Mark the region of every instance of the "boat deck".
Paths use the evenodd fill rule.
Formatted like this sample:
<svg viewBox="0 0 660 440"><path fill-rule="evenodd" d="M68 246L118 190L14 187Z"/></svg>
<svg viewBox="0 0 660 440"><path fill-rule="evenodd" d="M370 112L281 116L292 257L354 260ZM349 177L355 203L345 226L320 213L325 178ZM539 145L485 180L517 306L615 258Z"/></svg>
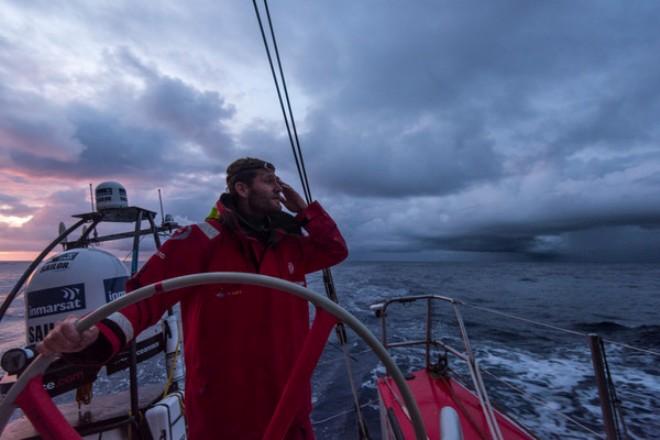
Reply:
<svg viewBox="0 0 660 440"><path fill-rule="evenodd" d="M458 413L464 440L491 438L486 421L478 398L462 384L453 378L444 377L434 378L425 370L415 371L407 381L421 412L429 439L441 439L440 416L441 409L448 406L452 408ZM401 434L404 439L415 439L414 431L407 412L403 406L403 400L393 380L389 377L383 377L378 380L377 386L384 411L389 411L396 419ZM534 437L506 416L496 411L494 412L504 439L534 439Z"/></svg>
<svg viewBox="0 0 660 440"><path fill-rule="evenodd" d="M79 417L78 406L76 402L67 403L59 406L60 410L71 425L81 430L94 432L93 427L104 421L110 424L114 421L121 425L121 421L127 418L130 405L130 396L127 390L110 395L94 396L90 405L83 406L83 411L93 415L85 423L81 423ZM0 436L0 440L34 439L40 438L28 419L22 416L9 424ZM163 388L162 384L150 384L140 387L139 404L140 408L145 408L161 397Z"/></svg>

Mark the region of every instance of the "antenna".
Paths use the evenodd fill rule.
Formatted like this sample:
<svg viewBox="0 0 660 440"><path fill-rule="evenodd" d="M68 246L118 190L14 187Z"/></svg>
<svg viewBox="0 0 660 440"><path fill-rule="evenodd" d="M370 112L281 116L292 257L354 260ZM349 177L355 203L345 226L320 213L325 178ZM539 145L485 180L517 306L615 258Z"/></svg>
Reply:
<svg viewBox="0 0 660 440"><path fill-rule="evenodd" d="M94 205L94 200L92 187L92 183L89 183L90 197L90 201L92 212L96 211L95 210Z"/></svg>
<svg viewBox="0 0 660 440"><path fill-rule="evenodd" d="M59 225L58 229L59 235L63 235L66 231L66 228L64 222L60 222ZM61 244L63 248L63 250L66 250L67 241L67 237L65 236L63 239Z"/></svg>
<svg viewBox="0 0 660 440"><path fill-rule="evenodd" d="M90 196L90 201L92 212L95 212L94 201L92 185L91 181L89 184ZM98 238L98 233L96 227L95 228L94 226L93 235L95 239Z"/></svg>
<svg viewBox="0 0 660 440"><path fill-rule="evenodd" d="M158 194L160 207L161 215L161 224L164 224L165 220L163 205L162 199L161 190L162 189L158 188Z"/></svg>

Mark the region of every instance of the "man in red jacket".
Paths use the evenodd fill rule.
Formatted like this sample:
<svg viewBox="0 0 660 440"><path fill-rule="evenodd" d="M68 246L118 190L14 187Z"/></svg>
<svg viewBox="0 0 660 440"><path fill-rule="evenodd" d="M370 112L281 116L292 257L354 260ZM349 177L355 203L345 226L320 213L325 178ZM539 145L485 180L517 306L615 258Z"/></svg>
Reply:
<svg viewBox="0 0 660 440"><path fill-rule="evenodd" d="M49 333L40 348L41 353L83 351L74 355L108 360L145 328L157 322L166 310L177 302L181 302L186 370L185 405L190 438L257 439L263 435L309 328L308 305L304 300L262 287L225 284L184 289L165 295L158 295L117 312L83 334L77 334L73 328L74 319L65 320ZM265 274L304 284L306 274L337 264L347 257L347 247L335 223L317 202L307 205L297 192L277 177L273 165L260 159L244 158L232 163L227 170L228 193L223 194L205 222L179 229L127 283L127 291L168 278L199 272L232 271ZM305 406L298 412L287 435L287 439L308 439L314 437L309 417L311 411L310 390L307 385ZM282 212L282 204L296 216Z"/></svg>

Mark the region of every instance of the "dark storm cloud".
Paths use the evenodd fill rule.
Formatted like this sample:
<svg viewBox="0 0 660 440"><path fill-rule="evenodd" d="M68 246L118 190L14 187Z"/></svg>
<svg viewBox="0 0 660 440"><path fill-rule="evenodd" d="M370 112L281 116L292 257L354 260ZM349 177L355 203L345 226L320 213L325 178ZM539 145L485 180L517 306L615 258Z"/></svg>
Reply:
<svg viewBox="0 0 660 440"><path fill-rule="evenodd" d="M119 49L114 55L124 68L139 74L145 85L143 92L124 88L117 90L123 95L116 102L72 103L61 109L51 104L45 107L35 106L36 113L16 112L16 107L6 106L3 111L7 128L3 140L14 166L30 174L75 177L121 176L140 175L146 177L160 175L172 175L182 171L209 171L208 161L191 156L184 147L187 142L200 146L208 155L222 154L233 149L233 142L224 124L235 112L217 92L200 91L178 79L161 75L153 68L147 66L125 49ZM43 151L62 151L65 142L79 147L79 152L69 152L66 158L53 157ZM52 136L52 132L64 132L58 124L64 124L70 131L69 138ZM49 115L66 113L66 120L59 116L49 122ZM20 92L13 92L19 102L21 97Z"/></svg>
<svg viewBox="0 0 660 440"><path fill-rule="evenodd" d="M24 204L17 198L10 195L0 193L0 215L22 216L31 214L34 209Z"/></svg>
<svg viewBox="0 0 660 440"><path fill-rule="evenodd" d="M426 241L418 242L419 249L439 249L482 253L513 254L521 254L533 259L549 259L628 262L637 261L656 261L660 259L660 231L625 224L600 227L592 224L588 229L566 230L554 235L526 235L512 231L510 235L479 235L475 233L468 236L456 236L445 239L436 239L430 242Z"/></svg>
<svg viewBox="0 0 660 440"><path fill-rule="evenodd" d="M490 234L486 234L480 235L476 233L466 236L454 236L443 239L436 238L419 242L427 248L438 248L448 250L476 252L511 252L516 253L525 252L531 252L535 245L536 240L536 236L526 236L517 234L510 236L498 236Z"/></svg>
<svg viewBox="0 0 660 440"><path fill-rule="evenodd" d="M225 99L217 91L200 91L185 83L180 79L158 74L157 70L148 66L127 49L123 48L116 52L115 56L126 66L135 72L146 81L147 86L137 102L146 115L159 122L186 140L193 141L204 148L205 152L211 157L224 154L233 147L233 142L224 123L236 113L234 107L226 103Z"/></svg>
<svg viewBox="0 0 660 440"><path fill-rule="evenodd" d="M74 177L92 177L109 175L122 176L140 173L153 173L169 164L163 158L161 154L173 147L165 133L128 125L111 114L88 107L80 106L71 111L71 120L76 129L72 136L85 147L75 160L67 161L53 159L20 151L14 151L10 155L15 165L34 174Z"/></svg>
<svg viewBox="0 0 660 440"><path fill-rule="evenodd" d="M158 80L146 91L142 98L146 110L157 119L186 137L205 147L207 153L213 154L232 145L232 139L221 124L222 120L229 119L235 111L230 107L226 106L222 97L216 92L198 92L185 85L181 80L165 77Z"/></svg>
<svg viewBox="0 0 660 440"><path fill-rule="evenodd" d="M657 123L657 118L660 113L660 83L656 80L660 75L660 65L656 63L642 63L642 65L632 67L620 81L614 82L607 89L602 91L598 101L587 106L589 110L587 115L565 130L555 142L558 151L575 150L594 145L604 149L618 150L642 144L657 142L660 137L660 129ZM660 43L655 50L660 50Z"/></svg>
<svg viewBox="0 0 660 440"><path fill-rule="evenodd" d="M310 107L304 138L312 176L326 187L362 198L370 230L348 220L350 226L363 233L378 234L384 249L403 251L422 249L529 254L540 256L579 254L579 244L592 249L606 235L643 237L647 233L650 244L657 242L655 228L660 222L660 211L652 201L659 191L660 159L660 65L656 59L660 48L660 8L652 4L569 2L535 3L515 1L492 3L419 2L381 5L371 2L336 3L301 9L306 20L315 23L314 32L302 34L296 22L303 18L279 12L280 43L298 62L288 63L298 84L317 98ZM610 255L659 255L645 251L639 238L624 248L621 241L611 242ZM417 196L435 196L438 208L424 209L433 203L415 202ZM403 221L389 213L405 206L412 216ZM372 249L379 249L378 238L359 240ZM341 21L341 32L332 29ZM448 197L453 201L443 209Z"/></svg>
<svg viewBox="0 0 660 440"><path fill-rule="evenodd" d="M53 103L34 93L16 90L0 82L0 154L6 155L10 152L20 152L43 157L58 158L69 157L80 149L80 145L71 138L72 126L62 115L62 110L57 104ZM1 164L6 166L7 162L3 160Z"/></svg>
<svg viewBox="0 0 660 440"><path fill-rule="evenodd" d="M386 122L381 118L356 119L350 127L342 122L334 124L326 120L314 129L313 133L305 137L311 151L309 155L317 165L310 166L316 178L323 184L348 194L363 196L375 196L396 198L414 195L440 195L456 192L471 184L497 178L502 173L501 158L493 149L493 143L478 122L469 117L450 128L435 126L435 122L430 122L431 127L415 128L415 121L402 121L406 117L392 118Z"/></svg>
<svg viewBox="0 0 660 440"><path fill-rule="evenodd" d="M570 154L589 146L624 148L631 142L658 140L658 131L652 129L660 111L656 55L660 47L656 24L659 9L645 4L632 9L620 4L558 2L537 4L513 1L501 3L465 2L460 4L427 2L377 4L373 2L334 3L301 10L308 20L315 23L314 32L300 35L298 20L280 10L281 43L299 62L291 63L297 82L318 98L307 123L312 127L304 142L322 165L318 170L324 183L349 194L391 196L453 193L476 183L495 181L510 173L524 173L533 161L553 159L568 163ZM503 172L503 166L511 161L507 150L517 149L513 156L524 156L530 144L536 144L530 157ZM512 132L510 140L498 139L497 133L504 130ZM331 29L341 21L341 32ZM558 106L565 111L549 111Z"/></svg>
<svg viewBox="0 0 660 440"><path fill-rule="evenodd" d="M656 27L659 12L654 5L648 4L632 8L622 3L585 2L578 4L570 1L532 4L521 0L496 3L470 2L433 2L391 3L386 7L378 7L379 2L346 2L339 8L336 3L316 6L313 18L328 26L341 20L341 32L314 32L288 42L299 57L307 61L294 65L301 81L312 90L329 91L331 96L340 98L343 109L397 109L401 112L434 110L455 100L476 99L492 100L501 96L503 103L511 97L516 104L506 110L513 111L523 103L515 99L528 95L529 91L546 89L555 83L588 76L618 66L620 55L632 61L640 54L643 67L655 65L649 56L658 42ZM279 28L284 34L295 30L293 22ZM282 20L301 18L282 15Z"/></svg>
<svg viewBox="0 0 660 440"><path fill-rule="evenodd" d="M509 205L502 205L503 214L488 213L488 209L477 210L478 216L465 215L453 220L453 225L445 234L433 228L431 218L421 223L418 228L400 229L398 233L411 240L406 244L412 249L439 249L455 251L506 253L524 254L532 257L585 258L604 260L614 260L660 258L660 208L648 203L648 195L642 194L622 202L614 211L604 200L547 199L538 201L545 205L541 210L537 207L531 209L529 205L519 208L529 211L522 215L507 215L506 211L510 209ZM630 242L625 241L626 234L630 234Z"/></svg>

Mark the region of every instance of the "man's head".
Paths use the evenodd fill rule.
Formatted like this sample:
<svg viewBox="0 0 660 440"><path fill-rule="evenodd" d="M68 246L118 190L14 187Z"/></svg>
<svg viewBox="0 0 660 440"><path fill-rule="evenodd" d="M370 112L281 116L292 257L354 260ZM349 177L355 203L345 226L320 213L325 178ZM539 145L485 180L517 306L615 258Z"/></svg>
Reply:
<svg viewBox="0 0 660 440"><path fill-rule="evenodd" d="M234 198L239 209L245 214L256 216L262 216L281 210L280 193L282 189L275 173L275 167L269 162L259 159L247 157L236 160L228 166L226 179L229 192Z"/></svg>

